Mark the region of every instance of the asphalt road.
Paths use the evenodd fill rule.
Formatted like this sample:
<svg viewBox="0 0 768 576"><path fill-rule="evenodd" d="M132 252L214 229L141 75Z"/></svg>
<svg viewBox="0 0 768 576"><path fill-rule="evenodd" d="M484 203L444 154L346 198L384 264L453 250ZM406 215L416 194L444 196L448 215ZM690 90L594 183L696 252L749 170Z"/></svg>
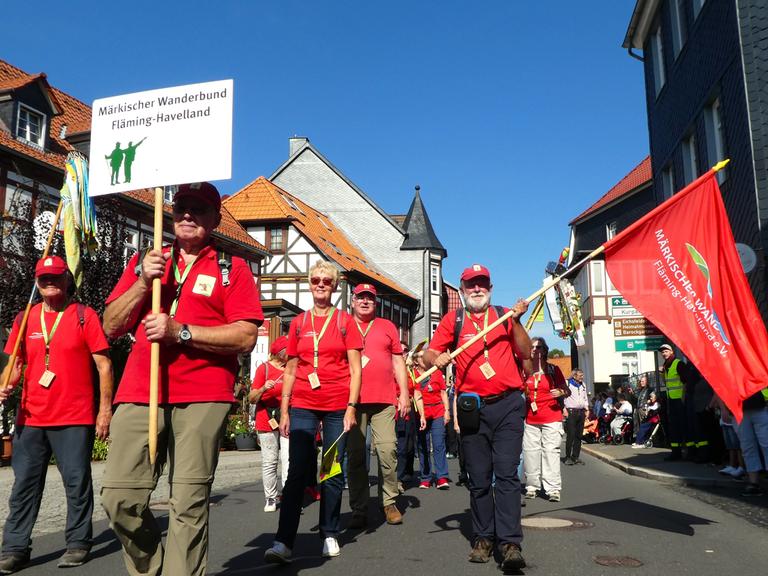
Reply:
<svg viewBox="0 0 768 576"><path fill-rule="evenodd" d="M529 565L523 574L596 575L610 574L719 576L736 572L761 573L768 564L767 530L727 511L727 506L712 505L700 499L695 491L669 488L650 480L630 476L595 459L586 456L587 466L563 467L564 485L562 502L554 504L539 498L523 508L525 527L524 555ZM342 555L330 560L320 558L321 542L317 531L318 503L313 504L305 510L294 552L295 562L287 569L263 564L263 552L271 543L278 515L262 513L263 495L260 484L245 484L218 491L211 509L211 539L209 574L312 574L322 575L354 573L405 575L418 574L463 575L500 574L497 564L476 565L466 561L471 533L467 490L454 486L448 491L409 489L399 502L406 515L403 526L387 526L376 512L371 512L369 528L361 532L346 531L341 537ZM120 549L105 521L95 523L97 541L91 562L71 572L80 575L125 574ZM55 561L64 551L63 533L42 534L34 540L33 564L23 572L37 575L62 574ZM345 500L342 521L350 517ZM450 461L452 473L456 474L456 461Z"/></svg>

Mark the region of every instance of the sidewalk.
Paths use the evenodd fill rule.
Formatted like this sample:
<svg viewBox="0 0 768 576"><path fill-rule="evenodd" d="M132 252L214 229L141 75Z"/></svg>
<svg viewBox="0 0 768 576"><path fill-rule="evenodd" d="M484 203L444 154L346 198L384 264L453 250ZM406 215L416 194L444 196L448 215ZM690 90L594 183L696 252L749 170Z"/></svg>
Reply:
<svg viewBox="0 0 768 576"><path fill-rule="evenodd" d="M238 485L255 482L261 479L261 451L222 451L220 456L212 491L213 495ZM38 518L33 531L33 536L61 531L65 528L66 510L66 499L60 474L54 465L48 467L43 497ZM8 504L14 476L11 466L0 467L0 520L4 521L8 514ZM94 490L94 507L93 522L107 518L100 503L101 482L105 466L104 462L92 462L92 475ZM166 508L170 492L166 467L151 498L151 508Z"/></svg>
<svg viewBox="0 0 768 576"><path fill-rule="evenodd" d="M620 445L584 444L582 446L582 451L611 465L631 475L654 480L664 484L686 486L735 488L742 484L729 477L718 473L719 467L708 464L699 464L686 460L669 462L663 459L671 453L668 449L661 448L639 449L633 449L628 445Z"/></svg>

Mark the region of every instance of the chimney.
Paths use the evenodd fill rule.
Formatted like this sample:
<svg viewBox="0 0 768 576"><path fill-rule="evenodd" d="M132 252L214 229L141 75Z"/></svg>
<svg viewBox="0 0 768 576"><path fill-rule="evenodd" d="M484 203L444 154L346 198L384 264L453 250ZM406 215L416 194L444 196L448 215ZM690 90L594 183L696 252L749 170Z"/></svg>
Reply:
<svg viewBox="0 0 768 576"><path fill-rule="evenodd" d="M309 139L305 137L294 136L294 137L289 138L289 157L291 157L305 145L309 143Z"/></svg>

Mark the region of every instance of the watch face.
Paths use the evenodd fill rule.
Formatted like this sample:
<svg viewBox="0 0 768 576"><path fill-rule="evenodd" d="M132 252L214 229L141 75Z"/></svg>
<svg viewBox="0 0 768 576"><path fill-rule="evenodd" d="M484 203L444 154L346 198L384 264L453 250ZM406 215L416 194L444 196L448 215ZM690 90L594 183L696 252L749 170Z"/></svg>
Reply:
<svg viewBox="0 0 768 576"><path fill-rule="evenodd" d="M188 329L184 329L179 332L179 337L182 341L186 341L190 340L192 336L190 331Z"/></svg>

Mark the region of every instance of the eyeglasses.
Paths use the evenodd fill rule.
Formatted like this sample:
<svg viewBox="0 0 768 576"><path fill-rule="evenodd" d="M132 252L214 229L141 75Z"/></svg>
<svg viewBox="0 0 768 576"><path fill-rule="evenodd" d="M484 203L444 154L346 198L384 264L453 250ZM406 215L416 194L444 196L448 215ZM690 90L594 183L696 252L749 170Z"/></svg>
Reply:
<svg viewBox="0 0 768 576"><path fill-rule="evenodd" d="M534 345L530 347L532 348L530 349L534 350L539 349L545 350L546 348L546 347L539 345Z"/></svg>
<svg viewBox="0 0 768 576"><path fill-rule="evenodd" d="M367 301L374 302L377 300L376 299L373 295L365 293L360 293L362 294L355 295L354 297L356 301Z"/></svg>
<svg viewBox="0 0 768 576"><path fill-rule="evenodd" d="M174 214L181 215L188 213L194 216L203 216L211 211L211 207L205 204L174 203L172 209Z"/></svg>
<svg viewBox="0 0 768 576"><path fill-rule="evenodd" d="M321 285L326 286L332 286L333 282L332 278L322 277L313 277L309 279L313 286Z"/></svg>

